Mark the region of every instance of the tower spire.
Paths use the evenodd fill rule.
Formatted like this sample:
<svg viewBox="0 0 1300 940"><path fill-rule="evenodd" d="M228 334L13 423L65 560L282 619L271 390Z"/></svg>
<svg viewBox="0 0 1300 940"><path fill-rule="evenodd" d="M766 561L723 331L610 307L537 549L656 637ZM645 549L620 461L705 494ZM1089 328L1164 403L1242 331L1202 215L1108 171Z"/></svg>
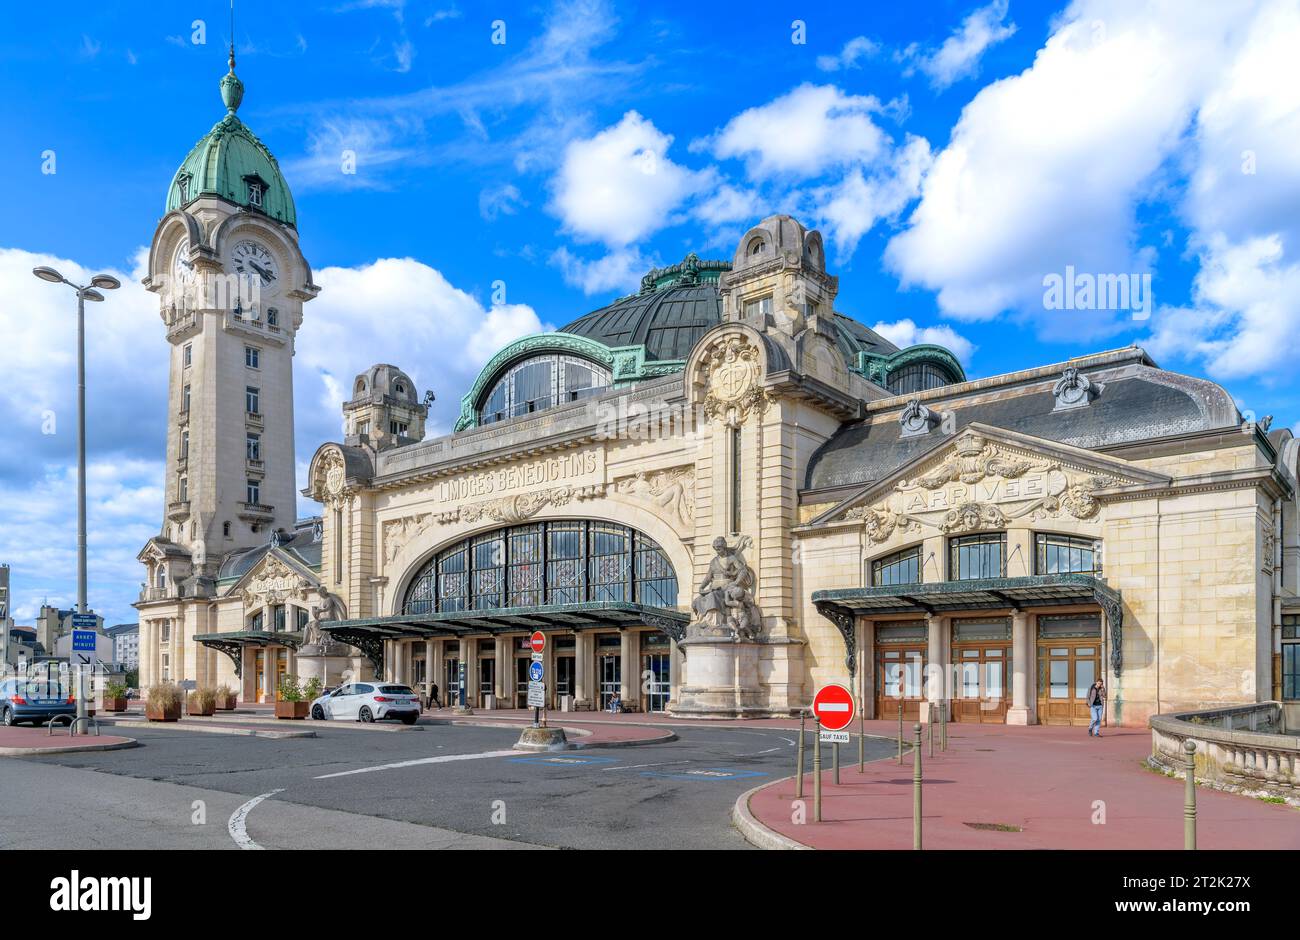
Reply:
<svg viewBox="0 0 1300 940"><path fill-rule="evenodd" d="M230 1L230 17L231 29L228 60L229 68L227 75L223 77L220 83L221 96L229 115L233 116L238 109L242 101L244 86L235 73L234 6L234 0Z"/></svg>

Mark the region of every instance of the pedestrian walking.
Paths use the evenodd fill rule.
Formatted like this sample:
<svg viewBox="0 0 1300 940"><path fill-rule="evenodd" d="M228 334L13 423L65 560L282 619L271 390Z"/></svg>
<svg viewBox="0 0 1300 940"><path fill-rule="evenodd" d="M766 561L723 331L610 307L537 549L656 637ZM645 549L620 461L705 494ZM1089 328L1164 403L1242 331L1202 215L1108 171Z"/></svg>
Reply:
<svg viewBox="0 0 1300 940"><path fill-rule="evenodd" d="M1088 690L1087 702L1091 715L1091 722L1088 729L1090 736L1101 736L1101 723L1104 712L1106 695L1104 683L1100 677Z"/></svg>

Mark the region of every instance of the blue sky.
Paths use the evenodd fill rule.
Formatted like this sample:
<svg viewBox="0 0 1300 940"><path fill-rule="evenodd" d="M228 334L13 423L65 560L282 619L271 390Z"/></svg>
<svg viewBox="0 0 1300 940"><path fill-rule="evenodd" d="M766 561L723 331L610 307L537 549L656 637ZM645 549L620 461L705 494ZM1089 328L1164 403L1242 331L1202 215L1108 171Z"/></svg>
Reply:
<svg viewBox="0 0 1300 940"><path fill-rule="evenodd" d="M902 344L932 340L951 346L974 378L1138 342L1164 366L1220 380L1247 411L1293 426L1300 414L1291 375L1300 335L1300 72L1298 0L1198 4L1113 0L827 4L619 2L478 5L450 0L271 2L237 4L235 42L246 93L240 116L277 155L296 198L301 241L324 292L306 308L296 367L297 445L300 469L320 442L338 437L340 389L373 361L394 361L438 394L434 431L447 431L477 369L504 341L570 320L634 288L649 266L677 262L687 251L729 259L743 230L771 212L786 211L826 233L830 265L841 281L837 307ZM166 352L155 300L138 287L142 259L177 164L223 112L217 91L230 36L225 2L9 5L0 14L0 90L7 118L0 170L8 184L0 224L0 317L7 377L0 400L10 418L0 459L0 559L13 565L16 619L27 622L43 600L67 606L75 593L73 298L29 276L31 265L52 262L70 275L106 268L134 280L91 314L91 601L111 622L128 620L141 573L134 554L161 525ZM1153 312L1045 309L1043 278L1067 272L1152 276ZM356 174L340 172L342 151L357 153ZM494 281L505 283L507 304L491 306Z"/></svg>

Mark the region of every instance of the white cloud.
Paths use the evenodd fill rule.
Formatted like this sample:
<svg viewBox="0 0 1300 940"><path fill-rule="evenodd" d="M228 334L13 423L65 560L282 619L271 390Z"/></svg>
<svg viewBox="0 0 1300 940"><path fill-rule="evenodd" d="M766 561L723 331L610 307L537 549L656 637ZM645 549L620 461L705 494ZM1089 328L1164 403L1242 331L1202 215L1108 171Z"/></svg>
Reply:
<svg viewBox="0 0 1300 940"><path fill-rule="evenodd" d="M875 96L851 96L834 86L801 85L769 103L741 112L711 137L692 142L691 151L710 150L717 159L743 158L749 176L756 180L785 175L801 178L814 177L833 167L873 161L888 151L889 139L872 118L879 114L896 114L904 105L900 102L881 103Z"/></svg>
<svg viewBox="0 0 1300 940"><path fill-rule="evenodd" d="M485 220L494 221L501 215L515 215L519 208L528 204L522 197L520 190L513 184L507 183L500 186L485 189L480 192L479 201L479 208L480 214Z"/></svg>
<svg viewBox="0 0 1300 940"><path fill-rule="evenodd" d="M993 2L972 12L938 49L927 53L919 53L914 45L903 52L902 59L914 58L914 65L907 70L918 69L929 77L932 86L937 90L944 90L959 80L977 74L980 60L987 49L1011 37L1018 30L1014 23L1003 23L1008 11L1008 0L993 0Z"/></svg>
<svg viewBox="0 0 1300 940"><path fill-rule="evenodd" d="M871 329L901 349L918 344L933 344L941 346L952 352L963 365L967 365L977 347L951 327L946 325L927 327L920 327L909 317L893 322L879 321Z"/></svg>
<svg viewBox="0 0 1300 940"><path fill-rule="evenodd" d="M766 207L760 194L754 190L741 189L730 184L721 184L707 193L706 197L700 200L691 211L693 215L711 226L720 226L735 222L751 223L761 218L766 212Z"/></svg>
<svg viewBox="0 0 1300 940"><path fill-rule="evenodd" d="M626 293L639 289L640 280L656 263L645 257L635 248L616 249L597 259L589 261L578 257L562 246L553 253L550 259L551 263L559 268L566 283L579 288L587 295L613 292Z"/></svg>
<svg viewBox="0 0 1300 940"><path fill-rule="evenodd" d="M399 138L390 122L353 117L345 119L325 118L314 124L308 135L307 155L285 161L284 167L287 177L293 180L295 192L322 189L387 189L391 185L386 172L397 166L413 167L428 164L430 158L428 154L398 143Z"/></svg>
<svg viewBox="0 0 1300 940"><path fill-rule="evenodd" d="M924 138L909 135L905 144L894 152L891 164L877 173L867 174L860 168L853 168L839 183L817 190L817 214L841 262L851 257L860 239L880 219L895 219L919 194L921 180L931 163L930 146Z"/></svg>
<svg viewBox="0 0 1300 940"><path fill-rule="evenodd" d="M842 69L860 68L859 59L869 58L877 54L881 48L880 44L864 36L859 36L847 41L838 54L834 55L822 55L817 57L816 64L821 71L838 71Z"/></svg>
<svg viewBox="0 0 1300 940"><path fill-rule="evenodd" d="M936 289L942 311L962 319L990 318L1009 310L1038 317L1043 335L1088 339L1117 330L1124 314L1100 312L1091 317L1062 317L1042 310L1043 277L1071 265L1078 271L1115 274L1148 271L1154 251L1137 245L1136 211L1158 171L1178 148L1195 107L1213 84L1216 64L1227 60L1240 12L1223 5L1188 6L1168 0L1140 7L1118 0L1079 0L1068 9L1029 71L985 87L964 110L946 148L940 152L922 185L922 198L908 220L908 229L891 240L885 259L906 284Z"/></svg>
<svg viewBox="0 0 1300 940"><path fill-rule="evenodd" d="M618 123L588 138L572 140L565 151L563 162L553 183L554 196L550 208L563 222L565 230L583 240L598 240L617 248L638 240L667 225L673 212L711 180L711 174L695 172L671 161L666 154L673 140L635 111L628 111Z"/></svg>

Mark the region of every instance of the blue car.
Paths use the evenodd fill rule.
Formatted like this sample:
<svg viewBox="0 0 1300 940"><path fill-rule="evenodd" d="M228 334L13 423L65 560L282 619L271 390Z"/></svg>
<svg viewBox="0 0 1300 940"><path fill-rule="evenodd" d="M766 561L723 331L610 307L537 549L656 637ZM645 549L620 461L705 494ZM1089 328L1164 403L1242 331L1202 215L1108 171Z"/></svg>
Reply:
<svg viewBox="0 0 1300 940"><path fill-rule="evenodd" d="M0 681L0 725L11 726L26 722L43 725L56 716L75 717L76 709L75 698L66 694L57 681L16 678Z"/></svg>

